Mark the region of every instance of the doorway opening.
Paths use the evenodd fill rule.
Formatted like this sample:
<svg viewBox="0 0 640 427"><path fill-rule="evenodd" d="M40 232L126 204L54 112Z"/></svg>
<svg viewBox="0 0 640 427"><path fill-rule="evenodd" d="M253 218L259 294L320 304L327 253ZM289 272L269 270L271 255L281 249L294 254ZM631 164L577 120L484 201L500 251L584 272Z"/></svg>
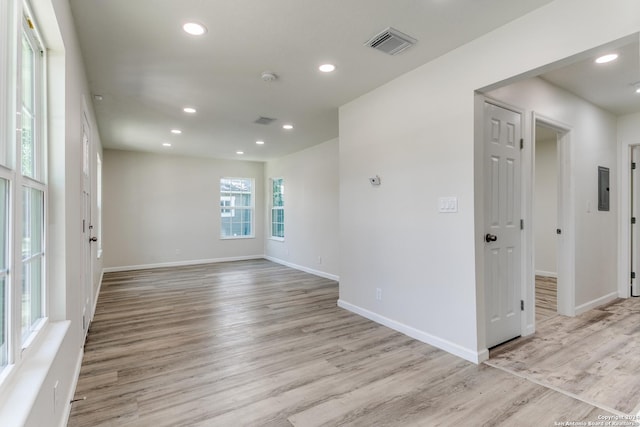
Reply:
<svg viewBox="0 0 640 427"><path fill-rule="evenodd" d="M558 131L545 125L543 121L536 121L534 129L534 191L533 217L535 293L535 324L556 316L558 312L557 301L557 291L560 280L558 273L558 237L561 232L558 222L559 205L563 202L559 200L558 177Z"/></svg>
<svg viewBox="0 0 640 427"><path fill-rule="evenodd" d="M528 276L532 280L527 285L527 290L532 293L535 316L529 320L534 324L530 331L535 332L535 323L556 315L575 316L575 271L573 266L575 257L575 229L572 174L573 162L570 145L570 128L552 119L533 113L533 149L532 155L533 183L528 197L532 202L529 214L532 219L531 240L534 243L524 250L532 261L532 270Z"/></svg>

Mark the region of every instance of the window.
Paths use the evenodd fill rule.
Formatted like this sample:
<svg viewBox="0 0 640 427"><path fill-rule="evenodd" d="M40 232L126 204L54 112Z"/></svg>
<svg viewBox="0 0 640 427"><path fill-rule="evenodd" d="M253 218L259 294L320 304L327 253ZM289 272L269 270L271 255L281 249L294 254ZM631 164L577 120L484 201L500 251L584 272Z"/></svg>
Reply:
<svg viewBox="0 0 640 427"><path fill-rule="evenodd" d="M22 240L21 269L21 336L23 346L37 329L45 314L44 299L44 221L45 187L43 182L44 168L41 156L44 151L45 122L42 117L44 109L44 52L33 22L28 16L23 21L20 70L21 84L20 98L22 127L19 153L20 157L19 167L21 174L17 175L17 181L22 189L21 198L22 221L20 225Z"/></svg>
<svg viewBox="0 0 640 427"><path fill-rule="evenodd" d="M0 1L0 357L0 378L4 368L20 362L24 349L29 348L31 342L46 320L46 273L45 269L46 239L46 204L47 196L46 173L46 145L45 52L28 4L18 0Z"/></svg>
<svg viewBox="0 0 640 427"><path fill-rule="evenodd" d="M23 224L22 247L22 340L23 344L34 331L42 318L44 313L43 300L43 291L44 241L43 237L44 225L44 192L24 186L23 191Z"/></svg>
<svg viewBox="0 0 640 427"><path fill-rule="evenodd" d="M254 237L253 225L254 221L254 180L250 178L222 178L220 181L220 207L221 229L221 239Z"/></svg>
<svg viewBox="0 0 640 427"><path fill-rule="evenodd" d="M8 278L8 259L7 255L9 239L8 238L8 215L9 187L7 179L0 178L0 371L8 362L8 303L9 299L8 286L9 281Z"/></svg>
<svg viewBox="0 0 640 427"><path fill-rule="evenodd" d="M271 180L272 185L271 188L271 237L277 239L284 239L284 178L275 178Z"/></svg>

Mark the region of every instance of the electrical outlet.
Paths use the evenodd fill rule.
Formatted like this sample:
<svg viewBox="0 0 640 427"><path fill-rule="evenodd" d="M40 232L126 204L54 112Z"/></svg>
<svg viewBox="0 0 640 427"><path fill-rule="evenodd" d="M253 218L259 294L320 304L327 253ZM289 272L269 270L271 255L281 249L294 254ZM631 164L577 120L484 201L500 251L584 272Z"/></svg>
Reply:
<svg viewBox="0 0 640 427"><path fill-rule="evenodd" d="M381 301L382 299L382 289L380 288L376 288L376 300Z"/></svg>
<svg viewBox="0 0 640 427"><path fill-rule="evenodd" d="M59 381L56 381L53 387L53 401L54 413L56 412L58 405L59 394L58 391Z"/></svg>

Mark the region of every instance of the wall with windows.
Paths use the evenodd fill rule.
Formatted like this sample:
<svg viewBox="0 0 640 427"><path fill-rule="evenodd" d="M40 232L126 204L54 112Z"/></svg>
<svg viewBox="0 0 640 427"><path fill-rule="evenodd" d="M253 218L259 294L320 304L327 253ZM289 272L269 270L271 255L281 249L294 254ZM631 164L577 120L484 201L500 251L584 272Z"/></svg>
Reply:
<svg viewBox="0 0 640 427"><path fill-rule="evenodd" d="M475 212L476 184L474 91L637 32L640 28L640 3L633 0L611 2L600 0L556 0L410 72L341 107L340 112L340 305L472 361L478 361L487 357L484 339L484 287L480 254L483 248L476 237L483 232ZM438 199L443 196L457 196L458 214L438 214ZM380 186L372 188L367 179L376 173L383 179ZM580 301L589 300L590 295L584 293ZM394 212L402 212L396 220Z"/></svg>
<svg viewBox="0 0 640 427"><path fill-rule="evenodd" d="M91 129L88 136L92 153L99 153L101 148L83 64L68 3L64 0L34 0L30 2L32 15L21 0L0 1L0 55L2 55L0 78L0 128L22 130L0 135L2 147L19 141L9 153L17 159L4 164L9 167L2 170L11 181L9 192L13 205L11 220L15 239L9 249L20 266L14 267L10 285L20 300L6 330L15 342L9 349L8 366L0 374L0 423L4 426L29 426L62 425L66 418L81 360L85 327L82 316L90 317L93 296L98 286L102 267L96 251L90 250L87 260L87 275L83 273L82 257L85 238L82 232L83 207L81 178L83 169L82 119L85 112ZM25 72L41 58L47 61L44 89L46 94L46 118L36 105L30 105L38 84L25 86ZM33 40L20 34L23 24L13 25L10 17L21 19L24 13L31 16L26 28L33 27L39 31L46 54L41 56ZM87 190L92 196L88 203L95 213L96 197L95 162L87 166L89 186ZM10 52L19 52L28 46L35 48L34 55L11 57ZM21 111L20 122L12 122L11 110ZM45 120L46 132L38 131L38 120ZM24 340L21 335L24 330L32 333ZM14 42L17 50L7 49L7 45ZM39 294L36 283L40 284L45 293ZM32 295L23 299L20 295L26 292ZM88 221L95 223L93 215Z"/></svg>
<svg viewBox="0 0 640 427"><path fill-rule="evenodd" d="M272 213L266 214L267 239L265 243L265 252L268 258L281 263L337 280L339 275L339 231L338 210L339 195L338 138L279 159L267 162L265 167L266 195L269 208L274 204L271 196L273 178L283 178L284 190L283 195L284 237L280 237L280 230L273 236L272 225L278 227L278 221L272 222Z"/></svg>
<svg viewBox="0 0 640 427"><path fill-rule="evenodd" d="M109 269L161 265L172 265L202 261L261 257L264 252L264 178L264 165L259 162L207 159L115 150L104 150L103 173L104 266ZM246 183L235 179L226 186L221 198L220 178L248 178L254 183L255 195L254 210L247 209ZM253 217L253 236L232 236L247 231L248 214Z"/></svg>

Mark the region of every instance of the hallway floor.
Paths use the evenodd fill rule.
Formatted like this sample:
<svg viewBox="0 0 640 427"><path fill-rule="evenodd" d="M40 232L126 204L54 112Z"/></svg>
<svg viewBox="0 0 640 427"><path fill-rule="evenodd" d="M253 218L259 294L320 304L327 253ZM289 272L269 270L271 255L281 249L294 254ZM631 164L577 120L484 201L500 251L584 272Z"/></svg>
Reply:
<svg viewBox="0 0 640 427"><path fill-rule="evenodd" d="M628 414L637 414L640 409L640 313L640 298L619 299L575 317L555 315L538 322L534 336L514 340L493 350L487 364L573 396L587 403Z"/></svg>

